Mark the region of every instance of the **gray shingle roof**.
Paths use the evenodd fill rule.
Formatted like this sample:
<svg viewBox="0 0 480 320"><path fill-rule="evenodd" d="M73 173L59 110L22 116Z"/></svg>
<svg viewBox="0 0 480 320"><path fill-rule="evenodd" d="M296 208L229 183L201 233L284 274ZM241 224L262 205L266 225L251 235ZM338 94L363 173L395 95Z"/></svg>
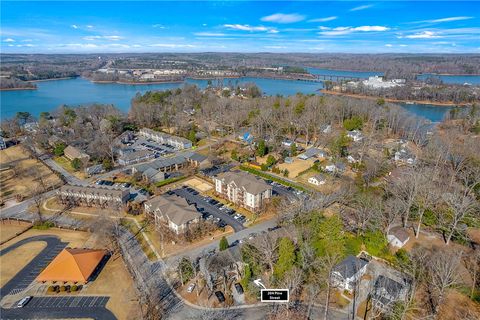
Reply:
<svg viewBox="0 0 480 320"><path fill-rule="evenodd" d="M189 222L200 217L201 215L196 209L194 205L189 205L185 199L180 197L175 196L171 196L161 195L147 201L145 205L150 206L152 211L157 212L164 216L169 220L179 226Z"/></svg>
<svg viewBox="0 0 480 320"><path fill-rule="evenodd" d="M341 262L339 264L335 266L333 270L339 273L346 279L346 278L350 278L355 275L358 271L368 264L368 262L364 260L351 255L349 255Z"/></svg>
<svg viewBox="0 0 480 320"><path fill-rule="evenodd" d="M255 195L272 188L272 187L262 180L258 179L254 176L250 174L243 172L235 171L233 172L226 172L218 175L217 179L221 179L224 183L228 184L232 182L239 188L244 188L247 192Z"/></svg>

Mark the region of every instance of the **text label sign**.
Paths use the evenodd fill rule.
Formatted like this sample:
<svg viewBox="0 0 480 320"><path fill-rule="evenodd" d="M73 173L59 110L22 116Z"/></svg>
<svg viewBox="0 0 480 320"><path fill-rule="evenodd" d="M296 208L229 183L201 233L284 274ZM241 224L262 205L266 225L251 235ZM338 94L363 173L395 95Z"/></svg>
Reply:
<svg viewBox="0 0 480 320"><path fill-rule="evenodd" d="M287 289L262 289L261 292L261 302L288 302L289 300L289 290Z"/></svg>

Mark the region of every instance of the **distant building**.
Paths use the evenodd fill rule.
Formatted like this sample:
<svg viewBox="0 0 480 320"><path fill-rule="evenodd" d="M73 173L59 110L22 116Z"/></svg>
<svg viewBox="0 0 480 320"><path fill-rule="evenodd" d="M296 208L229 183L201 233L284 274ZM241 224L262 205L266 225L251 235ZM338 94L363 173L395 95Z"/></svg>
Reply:
<svg viewBox="0 0 480 320"><path fill-rule="evenodd" d="M408 149L404 148L400 149L400 150L395 152L394 157L394 161L398 164L406 164L411 165L415 164L416 160L416 159L415 155L411 153Z"/></svg>
<svg viewBox="0 0 480 320"><path fill-rule="evenodd" d="M119 157L117 159L118 164L124 166L142 162L155 158L155 153L151 151L147 150L136 150L132 152L125 152Z"/></svg>
<svg viewBox="0 0 480 320"><path fill-rule="evenodd" d="M162 224L167 226L171 230L178 235L186 232L191 225L199 222L201 218L201 214L196 209L194 205L190 205L184 198L176 196L169 196L161 195L147 201L144 205L146 213L154 218L156 227Z"/></svg>
<svg viewBox="0 0 480 320"><path fill-rule="evenodd" d="M50 147L54 148L60 143L65 143L64 140L55 135L53 135L48 138L48 143Z"/></svg>
<svg viewBox="0 0 480 320"><path fill-rule="evenodd" d="M383 77L377 76L372 76L374 77L370 77L366 80L363 80L362 83L364 86L373 89L387 89L395 87L404 85L405 83L405 79L395 79L387 81L384 80Z"/></svg>
<svg viewBox="0 0 480 320"><path fill-rule="evenodd" d="M376 279L372 296L372 303L375 308L385 311L389 311L394 306L395 302L405 300L409 286L408 280L404 279L397 281L383 275L379 275Z"/></svg>
<svg viewBox="0 0 480 320"><path fill-rule="evenodd" d="M76 159L76 158L81 160L83 162L88 162L90 157L89 155L83 152L77 148L70 145L64 149L64 155L67 159L71 160Z"/></svg>
<svg viewBox="0 0 480 320"><path fill-rule="evenodd" d="M303 153L298 156L299 159L305 160L309 159L313 157L320 157L324 158L327 156L326 152L317 148L311 148L309 149L308 149Z"/></svg>
<svg viewBox="0 0 480 320"><path fill-rule="evenodd" d="M137 171L143 174L147 169L152 168L158 171L165 172L177 171L182 168L186 167L190 164L188 160L183 156L176 156L172 157L162 157L155 160L151 162L142 164L135 165L132 169L132 172L134 175Z"/></svg>
<svg viewBox="0 0 480 320"><path fill-rule="evenodd" d="M192 147L192 142L185 138L174 136L161 132L155 131L147 128L143 128L139 130L139 134L148 139L154 140L156 142L161 144L165 144L173 146L176 150L188 149Z"/></svg>
<svg viewBox="0 0 480 320"><path fill-rule="evenodd" d="M143 172L142 176L145 181L149 183L156 183L165 180L165 173L150 167L151 168L149 168Z"/></svg>
<svg viewBox="0 0 480 320"><path fill-rule="evenodd" d="M351 138L354 142L358 142L362 140L363 138L362 133L360 131L356 130L352 130L352 131L347 132L347 136Z"/></svg>
<svg viewBox="0 0 480 320"><path fill-rule="evenodd" d="M391 229L390 229L389 233L388 231L387 239L390 245L395 246L393 247L401 248L409 241L410 237L410 236L406 229L405 229L401 227L396 227Z"/></svg>
<svg viewBox="0 0 480 320"><path fill-rule="evenodd" d="M344 163L340 162L335 162L337 163L331 163L324 166L324 170L329 173L334 174L340 173L344 171L345 171L346 167Z"/></svg>
<svg viewBox="0 0 480 320"><path fill-rule="evenodd" d="M0 150L2 150L6 149L7 145L6 147L6 143L3 137L1 135L0 138Z"/></svg>
<svg viewBox="0 0 480 320"><path fill-rule="evenodd" d="M258 179L254 176L244 172L224 172L213 178L215 185L215 190L218 194L232 202L249 210L256 212L262 209L267 201L272 197L272 187L263 181Z"/></svg>
<svg viewBox="0 0 480 320"><path fill-rule="evenodd" d="M238 138L242 141L249 143L252 143L254 139L254 137L251 133L247 131L239 135Z"/></svg>
<svg viewBox="0 0 480 320"><path fill-rule="evenodd" d="M326 179L324 175L320 174L318 174L309 178L308 181L311 184L318 186L322 185L326 183Z"/></svg>
<svg viewBox="0 0 480 320"><path fill-rule="evenodd" d="M333 284L342 290L346 290L352 292L355 288L356 283L358 282L365 272L368 262L362 259L360 259L354 256L350 255L337 265L333 269L331 275Z"/></svg>
<svg viewBox="0 0 480 320"><path fill-rule="evenodd" d="M192 152L184 155L187 160L189 161L191 165L197 168L202 169L211 166L211 162L209 160L207 156L197 153Z"/></svg>
<svg viewBox="0 0 480 320"><path fill-rule="evenodd" d="M105 171L103 166L102 164L98 164L96 165L95 165L85 168L85 172L87 176L93 176L93 175L101 173Z"/></svg>
<svg viewBox="0 0 480 320"><path fill-rule="evenodd" d="M79 206L98 207L107 208L105 207L118 208L126 204L130 196L129 190L123 189L119 189L111 187L93 185L87 186L65 185L57 190L57 196L60 202Z"/></svg>

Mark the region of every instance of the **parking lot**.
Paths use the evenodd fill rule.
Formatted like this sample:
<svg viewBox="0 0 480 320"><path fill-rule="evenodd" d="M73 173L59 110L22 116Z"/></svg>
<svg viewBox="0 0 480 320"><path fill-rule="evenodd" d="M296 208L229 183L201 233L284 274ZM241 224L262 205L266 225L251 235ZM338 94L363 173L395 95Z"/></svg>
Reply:
<svg viewBox="0 0 480 320"><path fill-rule="evenodd" d="M185 198L189 203L193 203L202 214L207 221L211 220L221 227L227 224L233 228L236 233L246 228L242 225L246 220L244 216L240 215L233 210L228 208L217 201L209 197L205 197L199 194L198 191L188 187L174 190L168 192L169 194L173 194Z"/></svg>
<svg viewBox="0 0 480 320"><path fill-rule="evenodd" d="M97 308L95 307L103 308L107 303L110 297L102 296L78 296L74 297L33 297L30 301L24 308Z"/></svg>

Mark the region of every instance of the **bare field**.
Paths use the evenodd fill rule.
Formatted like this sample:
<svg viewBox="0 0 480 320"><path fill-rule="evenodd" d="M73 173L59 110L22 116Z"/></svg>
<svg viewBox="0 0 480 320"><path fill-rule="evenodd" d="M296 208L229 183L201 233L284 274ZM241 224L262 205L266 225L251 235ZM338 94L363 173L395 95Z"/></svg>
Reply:
<svg viewBox="0 0 480 320"><path fill-rule="evenodd" d="M56 186L61 184L61 180L42 163L32 158L23 150L21 146L17 145L0 151L0 165L5 169L0 171L1 199L18 196L27 197L31 196L40 186L40 182L42 179L46 187Z"/></svg>
<svg viewBox="0 0 480 320"><path fill-rule="evenodd" d="M184 184L190 187L197 189L198 191L205 192L210 190L214 187L210 184L198 178L193 178L184 182Z"/></svg>
<svg viewBox="0 0 480 320"><path fill-rule="evenodd" d="M283 163L278 165L281 171L287 169L289 173L289 178L293 178L297 177L300 173L308 169L313 166L315 160L318 160L316 159L311 159L303 160L296 158L294 158L293 162L289 164L290 163Z"/></svg>
<svg viewBox="0 0 480 320"><path fill-rule="evenodd" d="M28 228L31 224L29 223L19 221L7 220L3 220L0 224L0 241L2 242L14 236L18 233L23 231Z"/></svg>

